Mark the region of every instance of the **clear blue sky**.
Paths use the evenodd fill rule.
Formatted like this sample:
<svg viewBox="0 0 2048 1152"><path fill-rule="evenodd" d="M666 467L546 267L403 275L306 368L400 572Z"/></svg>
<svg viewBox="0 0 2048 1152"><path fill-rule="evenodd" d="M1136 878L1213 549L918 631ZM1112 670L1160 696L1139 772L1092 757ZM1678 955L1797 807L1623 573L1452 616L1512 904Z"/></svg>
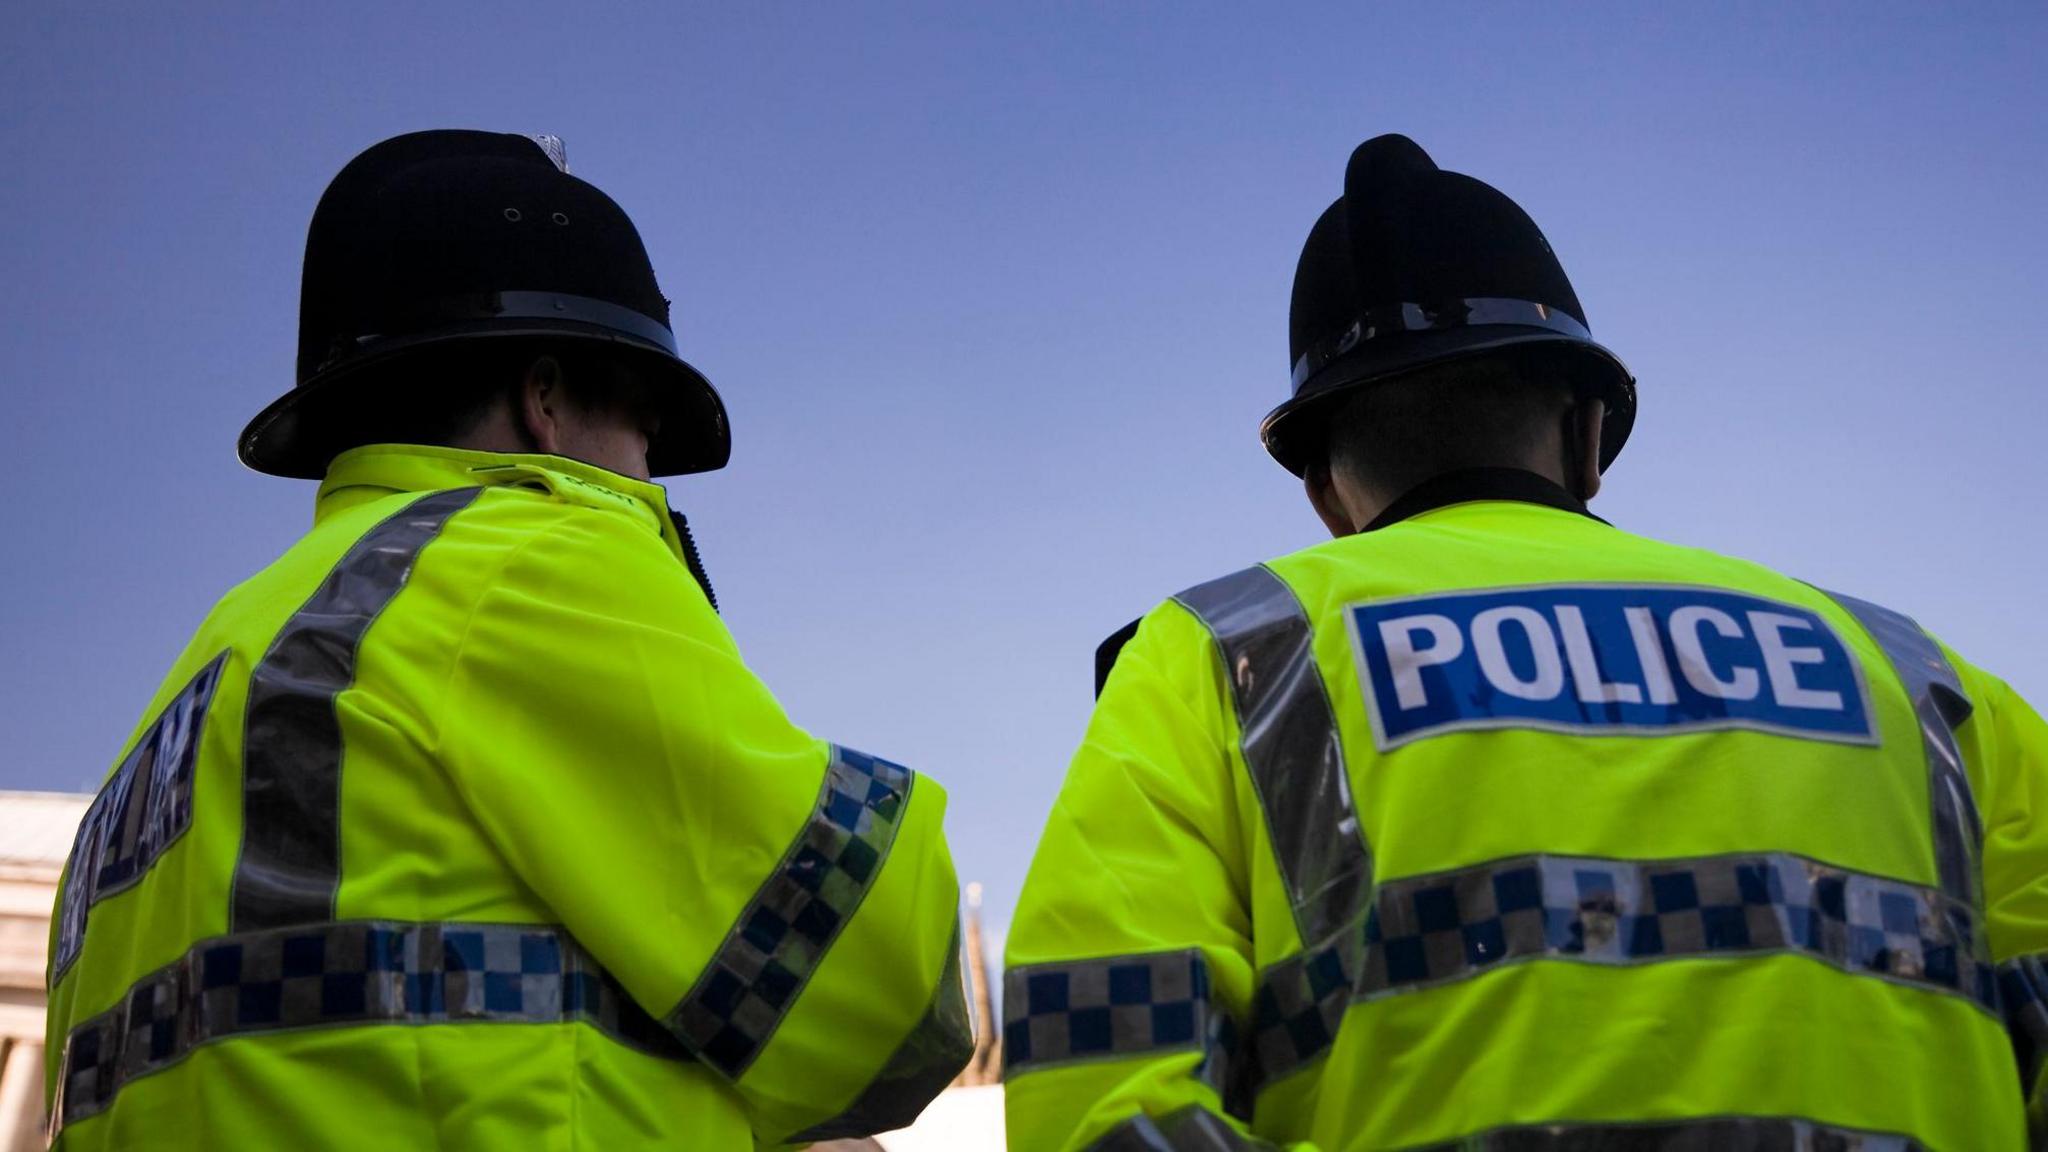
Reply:
<svg viewBox="0 0 2048 1152"><path fill-rule="evenodd" d="M164 670L212 600L289 544L308 522L314 486L246 473L232 457L235 432L291 379L300 250L314 199L337 168L368 143L406 130L451 126L561 134L576 172L612 193L639 222L669 295L685 354L722 388L736 428L733 466L670 487L695 524L739 644L798 719L822 735L913 764L948 784L955 852L1002 923L1089 705L1095 642L1172 591L1321 537L1292 479L1262 456L1254 428L1287 389L1285 310L1295 254L1361 138L1397 130L1523 203L1563 256L1597 333L1641 378L1642 420L1596 508L1628 529L1737 554L1903 609L2039 701L2048 701L2040 440L2047 427L2048 10L2039 5L1456 6L1116 5L783 6L405 5L167 7L23 1L0 13L0 328L5 333L4 718L0 787L93 788Z"/></svg>

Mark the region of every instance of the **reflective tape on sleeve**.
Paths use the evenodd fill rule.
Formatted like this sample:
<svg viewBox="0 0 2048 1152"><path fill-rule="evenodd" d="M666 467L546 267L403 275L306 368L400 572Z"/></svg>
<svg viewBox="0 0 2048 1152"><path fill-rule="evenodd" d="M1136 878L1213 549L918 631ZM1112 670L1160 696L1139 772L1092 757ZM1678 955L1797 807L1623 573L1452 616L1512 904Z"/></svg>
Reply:
<svg viewBox="0 0 2048 1152"><path fill-rule="evenodd" d="M1955 732L1973 711L1956 672L1937 643L1910 617L1844 594L1822 591L1858 620L1884 652L1904 686L1915 713L1929 769L1930 808L1936 869L1944 893L1975 908L1981 906L1981 871L1982 826Z"/></svg>
<svg viewBox="0 0 2048 1152"><path fill-rule="evenodd" d="M1159 1056L1186 1051L1202 1052L1195 1076L1214 1089L1227 1105L1235 1106L1235 1053L1239 1032L1227 1013L1213 1001L1208 965L1198 949L1037 964L1008 969L1004 975L1003 1028L1004 1075L1006 1080L1047 1067L1088 1060Z"/></svg>
<svg viewBox="0 0 2048 1152"><path fill-rule="evenodd" d="M335 700L354 683L360 645L371 626L404 586L421 551L438 535L449 519L479 497L480 487L430 493L373 527L350 548L303 606L284 624L250 677L246 707L242 779L243 842L233 877L229 924L235 932L331 920L340 879L341 843L339 816L343 738Z"/></svg>
<svg viewBox="0 0 2048 1152"><path fill-rule="evenodd" d="M2021 1090L2024 1098L2033 1099L2048 1061L2048 953L2015 958L1998 967L2002 1006L2021 1077Z"/></svg>
<svg viewBox="0 0 2048 1152"><path fill-rule="evenodd" d="M907 805L915 777L906 767L833 745L817 806L773 873L752 898L693 987L667 1017L669 1027L705 1063L730 1079L742 1074L772 1037L826 952L870 890L886 860Z"/></svg>
<svg viewBox="0 0 2048 1152"><path fill-rule="evenodd" d="M1363 936L1356 930L1338 936L1320 947L1299 953L1270 966L1262 975L1254 994L1246 1076L1256 1091L1303 1068L1330 1048L1352 999L1354 974L1359 970Z"/></svg>
<svg viewBox="0 0 2048 1152"><path fill-rule="evenodd" d="M836 1117L790 1138L793 1144L862 1136L909 1127L928 1103L946 1087L974 1054L975 1042L963 975L960 932L957 923L948 950L948 959L927 1012L852 1106Z"/></svg>
<svg viewBox="0 0 2048 1152"><path fill-rule="evenodd" d="M688 1059L680 1046L567 932L554 926L356 921L272 928L200 941L176 961L138 980L114 1007L79 1024L66 1035L49 1119L54 1130L105 1110L125 1084L173 1065L199 1046L249 1035L301 1028L396 1024L587 1024L643 1052L674 1059Z"/></svg>
<svg viewBox="0 0 2048 1152"><path fill-rule="evenodd" d="M1303 945L1314 948L1345 928L1357 917L1372 883L1372 866L1351 794L1341 742L1329 696L1314 656L1311 624L1291 589L1270 570L1260 565L1187 590L1173 598L1203 623L1216 642L1237 713L1243 758L1258 796Z"/></svg>

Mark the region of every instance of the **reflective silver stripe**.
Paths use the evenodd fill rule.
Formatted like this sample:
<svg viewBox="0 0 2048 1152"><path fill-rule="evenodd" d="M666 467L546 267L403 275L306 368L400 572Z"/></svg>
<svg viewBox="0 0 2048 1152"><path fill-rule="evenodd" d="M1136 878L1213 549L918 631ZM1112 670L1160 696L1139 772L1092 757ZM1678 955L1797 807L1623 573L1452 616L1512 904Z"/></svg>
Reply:
<svg viewBox="0 0 2048 1152"><path fill-rule="evenodd" d="M1999 974L2002 1006L2021 1076L2023 1097L2033 1099L2048 1061L2048 953L2017 957L1999 966Z"/></svg>
<svg viewBox="0 0 2048 1152"><path fill-rule="evenodd" d="M1566 1124L1495 1129L1456 1140L1414 1149L1410 1152L1737 1152L1927 1152L1923 1145L1908 1135L1844 1128L1792 1117L1718 1117L1640 1124Z"/></svg>
<svg viewBox="0 0 2048 1152"><path fill-rule="evenodd" d="M174 962L138 980L114 1007L74 1027L65 1039L51 1115L53 1130L106 1110L125 1084L173 1065L199 1046L240 1036L314 1027L485 1022L539 1024L586 1023L639 1050L674 1059L688 1059L672 1036L640 1008L567 932L554 926L360 921L291 926L201 940Z"/></svg>
<svg viewBox="0 0 2048 1152"><path fill-rule="evenodd" d="M1455 299L1432 304L1394 303L1365 309L1365 315L1337 336L1316 342L1297 359L1292 370L1292 382L1297 390L1315 372L1366 342L1414 332L1489 325L1513 325L1545 329L1589 342L1591 332L1576 318L1552 306L1532 301L1498 297Z"/></svg>
<svg viewBox="0 0 2048 1152"><path fill-rule="evenodd" d="M1089 1152L1279 1152L1275 1145L1240 1133L1216 1114L1191 1104L1156 1119L1141 1115L1120 1123L1090 1146Z"/></svg>
<svg viewBox="0 0 2048 1152"><path fill-rule="evenodd" d="M1237 712L1245 761L1258 796L1303 945L1313 949L1352 923L1359 914L1372 885L1372 866L1354 806L1332 707L1313 653L1311 624L1290 588L1266 567L1257 566L1183 592L1174 598L1210 630L1219 649Z"/></svg>
<svg viewBox="0 0 2048 1152"><path fill-rule="evenodd" d="M1938 644L1908 616L1856 598L1822 590L1859 621L1884 652L1905 687L1918 721L1929 769L1930 800L1937 871L1943 892L1973 907L1981 907L1981 857L1982 828L1955 732L1973 711L1958 676Z"/></svg>
<svg viewBox="0 0 2048 1152"><path fill-rule="evenodd" d="M944 969L927 1012L850 1108L835 1118L790 1138L791 1144L870 1135L907 1127L965 1066L975 1051L975 1038L967 1004L962 965L960 931L956 923Z"/></svg>
<svg viewBox="0 0 2048 1152"><path fill-rule="evenodd" d="M669 1027L703 1061L729 1078L738 1078L765 1046L847 920L854 915L883 866L904 813L915 778L909 768L834 745L817 806L772 875L755 894L696 983L667 1017Z"/></svg>
<svg viewBox="0 0 2048 1152"><path fill-rule="evenodd" d="M1500 965L1542 959L1609 965L1635 965L1673 959L1798 954L1853 972L1965 998L1989 1015L1997 1013L1996 977L1975 910L1932 888L1842 869L1789 854L1771 853L1644 861L1538 855L1513 858L1457 871L1383 882L1361 931L1269 967L1254 994L1251 1055L1260 1087L1293 1073L1329 1048L1347 1005L1468 978Z"/></svg>
<svg viewBox="0 0 2048 1152"><path fill-rule="evenodd" d="M350 548L306 603L284 625L251 676L246 704L242 786L243 840L233 879L229 924L234 932L331 920L340 879L340 777L344 748L335 699L354 683L359 645L381 612L404 586L419 554L453 515L478 498L480 487L430 493L375 526Z"/></svg>
<svg viewBox="0 0 2048 1152"><path fill-rule="evenodd" d="M1189 949L1022 966L1005 970L1003 1051L1005 1080L1044 1068L1079 1061L1158 1055L1199 1050L1205 1054L1195 1073L1235 1112L1238 1101L1233 1078L1239 1032L1226 1011L1213 1001L1207 964L1199 949Z"/></svg>

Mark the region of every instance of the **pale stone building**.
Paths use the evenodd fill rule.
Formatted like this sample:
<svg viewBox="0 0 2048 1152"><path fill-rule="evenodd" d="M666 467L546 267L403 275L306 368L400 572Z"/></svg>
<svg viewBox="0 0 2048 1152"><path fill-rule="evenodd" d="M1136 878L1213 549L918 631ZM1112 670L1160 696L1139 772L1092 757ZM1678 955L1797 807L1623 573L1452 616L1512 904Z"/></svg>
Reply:
<svg viewBox="0 0 2048 1152"><path fill-rule="evenodd" d="M45 981L50 918L60 876L77 827L92 797L65 793L0 792L0 1148L7 1152L30 1152L44 1148L42 1089L46 993Z"/></svg>

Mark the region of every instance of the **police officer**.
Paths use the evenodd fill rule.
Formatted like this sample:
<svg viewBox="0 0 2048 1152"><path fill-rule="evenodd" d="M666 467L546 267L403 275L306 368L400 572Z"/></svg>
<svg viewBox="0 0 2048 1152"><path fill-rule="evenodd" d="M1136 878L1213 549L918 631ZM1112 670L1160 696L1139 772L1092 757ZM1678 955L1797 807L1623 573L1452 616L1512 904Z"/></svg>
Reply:
<svg viewBox="0 0 2048 1152"><path fill-rule="evenodd" d="M271 475L322 479L311 532L216 606L164 681L81 827L58 901L49 1003L51 1121L60 1148L737 1148L865 1133L906 1124L950 1079L972 1049L957 962L956 880L941 832L944 792L902 766L809 736L742 663L683 530L650 477L724 466L730 446L720 397L677 353L665 302L632 222L602 191L565 173L558 140L434 130L380 142L342 169L315 210L305 258L297 387L254 419L240 441L243 461Z"/></svg>
<svg viewBox="0 0 2048 1152"><path fill-rule="evenodd" d="M1264 444L1304 485L1333 540L1183 591L1145 616L1110 674L1039 848L1008 939L1005 1026L1011 1152L1063 1149L2019 1149L2025 1099L2040 1105L2048 928L2048 726L2001 681L1961 661L1902 614L1741 562L1630 535L1586 511L1635 418L1635 382L1587 332L1584 311L1543 235L1513 201L1477 179L1440 170L1407 138L1383 135L1354 152L1341 198L1314 224L1298 266L1291 312L1294 397L1265 420Z"/></svg>

